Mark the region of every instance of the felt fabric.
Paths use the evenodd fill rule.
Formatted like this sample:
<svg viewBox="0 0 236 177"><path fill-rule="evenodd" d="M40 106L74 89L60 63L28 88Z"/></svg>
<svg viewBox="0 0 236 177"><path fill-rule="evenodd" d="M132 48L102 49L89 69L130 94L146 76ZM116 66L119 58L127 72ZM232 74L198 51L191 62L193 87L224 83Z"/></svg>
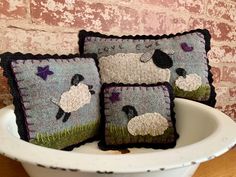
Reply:
<svg viewBox="0 0 236 177"><path fill-rule="evenodd" d="M132 84L137 83L141 84L142 83L153 83L169 81L170 79L170 70L168 69L164 69L156 67L152 60L147 62L141 62L140 59L141 58L143 54L141 53L136 54L134 53L117 53L117 54L105 57L101 57L99 60L99 64L101 79L102 83L113 83L111 82L120 83L130 83Z"/></svg>
<svg viewBox="0 0 236 177"><path fill-rule="evenodd" d="M176 87L178 87L178 88L183 90L184 91L193 91L198 89L202 84L201 77L196 74L189 74L184 77L182 76L178 77L176 81L175 82Z"/></svg>
<svg viewBox="0 0 236 177"><path fill-rule="evenodd" d="M114 149L118 149L130 147L142 147L159 148L164 149L174 147L178 136L175 126L175 114L173 110L174 106L172 89L169 83L165 82L166 83L161 83L148 85L144 84L141 85L137 84L104 84L101 91L102 119L104 127L103 128L103 137L100 143L100 148Z"/></svg>
<svg viewBox="0 0 236 177"><path fill-rule="evenodd" d="M198 94L203 94L198 96L196 100L196 95L192 96L188 94L188 97L185 97L185 91L181 90L178 94L174 93L179 97L187 98L212 106L214 106L216 102L215 98L216 96L215 90L212 84L213 81L208 59L207 57L207 53L210 49L210 39L211 37L208 30L205 30L198 29L187 32L182 33L159 36L120 36L110 36L98 33L82 31L80 31L79 36L79 48L81 54L86 53L97 53L99 62L102 57L110 57L118 53L123 53L127 54L132 53L137 53L145 55L141 58L140 62L147 63L151 61L147 59L151 52L149 52L157 49L168 55L172 59L170 60L166 55L158 61L158 57L154 62L159 68L163 66L168 68L171 72L170 78L169 82L175 87L175 81L180 76L176 72L176 68L182 68L186 70L186 74L196 74L201 77L202 83L201 87L208 88L205 90L210 90L210 92L198 92ZM156 83L153 79L153 82L147 81L143 83ZM103 68L101 68L101 72L103 72Z"/></svg>
<svg viewBox="0 0 236 177"><path fill-rule="evenodd" d="M173 65L173 61L171 57L169 55L162 51L158 49L157 48L154 52L153 57L152 55L153 62L156 66L164 69L167 68L171 68Z"/></svg>
<svg viewBox="0 0 236 177"><path fill-rule="evenodd" d="M97 67L94 59L90 57L81 57L77 55L61 56L22 54L17 53L15 54L7 53L1 55L1 65L4 70L4 75L8 77L9 82L14 99L15 111L20 135L22 139L29 141L35 144L57 149L62 149L85 141L98 135L100 117L99 102L100 82ZM84 78L78 81L73 78L78 75ZM90 93L91 87L94 93ZM78 108L78 103L80 103Z"/></svg>
<svg viewBox="0 0 236 177"><path fill-rule="evenodd" d="M132 135L135 136L139 135L143 136L148 135L154 136L163 135L168 128L169 126L167 119L160 114L155 112L153 113L146 113L142 115L138 116L136 116L130 120L129 121L127 125L128 132Z"/></svg>
<svg viewBox="0 0 236 177"><path fill-rule="evenodd" d="M63 109L64 112L72 112L76 111L85 105L90 103L91 99L91 93L90 93L87 85L79 83L77 86L72 85L69 90L69 91L64 92L61 96L59 104L60 108Z"/></svg>

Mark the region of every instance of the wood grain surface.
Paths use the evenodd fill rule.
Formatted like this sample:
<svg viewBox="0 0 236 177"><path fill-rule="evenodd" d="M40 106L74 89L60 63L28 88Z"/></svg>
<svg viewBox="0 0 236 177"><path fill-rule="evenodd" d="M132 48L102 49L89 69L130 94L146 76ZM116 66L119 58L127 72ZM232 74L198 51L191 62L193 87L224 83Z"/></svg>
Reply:
<svg viewBox="0 0 236 177"><path fill-rule="evenodd" d="M236 177L236 149L234 148L228 152L223 155L212 160L201 164L200 166L196 172L193 177ZM24 170L20 163L7 158L3 156L0 156L0 177L29 177Z"/></svg>

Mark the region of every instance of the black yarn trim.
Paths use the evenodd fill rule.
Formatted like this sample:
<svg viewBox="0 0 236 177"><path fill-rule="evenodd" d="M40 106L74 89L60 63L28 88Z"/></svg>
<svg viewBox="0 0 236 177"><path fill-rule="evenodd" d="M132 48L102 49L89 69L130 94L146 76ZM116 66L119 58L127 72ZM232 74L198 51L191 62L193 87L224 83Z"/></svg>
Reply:
<svg viewBox="0 0 236 177"><path fill-rule="evenodd" d="M24 54L19 52L15 53L8 52L0 54L0 65L3 69L3 75L8 79L8 83L10 87L10 93L12 94L13 98L13 103L15 107L16 122L18 127L18 132L20 136L20 138L26 141L29 141L29 132L27 131L26 118L24 114L23 104L21 102L21 96L16 82L14 73L11 67L11 63L14 61L19 60L35 60L60 59L72 59L76 57L83 58L90 58L94 59L96 65L98 68L97 55L95 54L90 54L80 55L76 54L60 55L56 54L52 55L48 54L41 55L43 54L36 54L36 55L29 53ZM78 148L78 144L74 146Z"/></svg>
<svg viewBox="0 0 236 177"><path fill-rule="evenodd" d="M123 39L146 40L146 39L149 40L151 39L156 40L167 38L172 38L178 36L182 36L188 34L199 32L200 33L204 36L205 43L205 47L206 53L206 55L211 48L210 44L211 36L208 30L206 29L195 29L193 30L181 33L172 34L166 35L167 34L161 35L139 35L131 36L133 35L122 36L108 35L102 34L98 32L87 31L83 30L79 31L78 36L79 39L78 42L80 54L84 54L84 50L85 38L88 37L98 37L108 39L108 38L119 39ZM211 89L210 95L208 100L204 101L198 101L198 102L214 107L216 103L216 95L215 88L213 85L213 79L211 71L210 72L211 66L210 67L209 62L208 58L206 58L208 67L208 78Z"/></svg>
<svg viewBox="0 0 236 177"><path fill-rule="evenodd" d="M182 36L184 35L198 32L204 35L205 41L205 48L207 53L210 49L210 34L208 30L206 29L195 29L193 30L181 33L172 34L166 35L167 34L161 35L134 35L136 36L128 35L119 36L111 35L107 35L97 32L83 30L79 31L78 35L79 41L78 39L79 50L80 54L84 54L84 48L85 38L88 37L96 37L105 38L123 39L144 40L157 40L167 38L172 38L178 36Z"/></svg>
<svg viewBox="0 0 236 177"><path fill-rule="evenodd" d="M100 142L98 143L98 147L102 150L106 151L107 150L119 150L136 147L134 148L140 148L144 147L146 148L161 149L165 149L172 148L176 146L176 142L179 137L179 134L177 133L176 126L176 121L174 109L174 96L172 86L167 82L159 83L161 82L154 84L144 84L146 83L140 84L128 84L118 83L103 84L101 89L100 96L100 101L101 121L101 131L102 133ZM173 124L175 140L171 143L164 143L166 144L158 143L134 143L118 145L107 145L105 139L105 126L106 122L104 98L104 91L105 89L110 87L114 87L118 86L133 87L135 86L148 87L165 86L168 90L170 97L170 104L171 120Z"/></svg>

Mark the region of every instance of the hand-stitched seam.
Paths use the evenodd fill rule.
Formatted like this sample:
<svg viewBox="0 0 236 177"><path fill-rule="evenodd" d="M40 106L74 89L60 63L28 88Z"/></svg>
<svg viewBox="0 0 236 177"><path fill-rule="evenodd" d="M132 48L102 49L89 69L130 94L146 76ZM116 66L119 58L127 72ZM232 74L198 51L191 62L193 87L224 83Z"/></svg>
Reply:
<svg viewBox="0 0 236 177"><path fill-rule="evenodd" d="M30 116L28 116L27 112L31 110L31 108L30 107L26 107L25 103L30 102L28 101L24 101L23 98L26 98L30 95L28 94L23 94L22 91L23 90L27 89L25 88L20 88L18 83L25 81L23 80L25 79L17 80L17 74L19 77L19 75L23 73L21 72L22 73L13 72L15 73L15 77L16 81L20 96L20 100L24 111L23 115L24 113L26 127L28 132L28 138L30 139L34 139L34 138L30 136L30 132L33 133L37 132L33 129L32 128L33 124L34 125L33 123L29 123L28 120L28 119L32 117Z"/></svg>
<svg viewBox="0 0 236 177"><path fill-rule="evenodd" d="M27 138L29 139L31 138L29 133L30 129L29 131L29 125L27 119L26 108L24 103L23 100L22 90L20 90L19 83L20 82L24 81L23 80L19 81L16 76L21 74L19 73L17 74L13 74L15 75L14 79L16 83L20 97L20 100L23 111L24 117L25 117L24 120L25 127L27 131ZM13 67L12 68L13 64L11 64L12 70L15 71L16 71L15 69L17 68ZM17 64L18 64L18 62L14 62Z"/></svg>

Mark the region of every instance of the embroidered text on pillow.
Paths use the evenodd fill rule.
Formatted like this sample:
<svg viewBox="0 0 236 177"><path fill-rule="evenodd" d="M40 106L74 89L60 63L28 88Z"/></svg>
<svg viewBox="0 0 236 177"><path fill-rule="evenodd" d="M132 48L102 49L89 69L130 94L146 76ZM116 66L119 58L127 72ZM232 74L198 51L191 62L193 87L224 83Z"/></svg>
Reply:
<svg viewBox="0 0 236 177"><path fill-rule="evenodd" d="M106 78L102 77L102 81L108 83L114 82L119 83L154 83L164 81L169 81L174 88L175 96L194 100L212 106L214 106L216 102L215 98L216 96L215 90L212 84L213 81L207 56L207 53L210 49L210 35L207 29L198 29L182 33L159 36L114 36L110 36L98 33L82 31L79 34L79 45L80 53L97 53L100 66L100 72L102 76L105 73L111 73ZM170 70L170 75L169 79L166 78L167 74L154 72L144 67L141 72L140 64L135 63L127 64L127 70L130 75L130 68L138 66L139 72L137 72L133 75L136 75L142 72L142 75L149 75L142 77L138 76L133 76L127 80L128 76L124 76L126 72L125 68L128 61L126 60L119 59L119 66L113 61L101 61L113 58L116 59L118 54L120 59L122 54L131 55L140 54L139 58L142 63L153 63L160 69L166 68ZM177 68L183 68L187 73L185 74L189 75L193 74L201 77L201 86L196 89L191 89L185 90L176 85L176 81L179 77L179 74L175 72ZM124 71L122 75L120 74L116 79L114 76L122 71ZM154 75L158 75L161 77L148 76L151 75L149 71ZM132 79L137 80L140 78L140 81L133 81ZM157 55L153 55L155 50ZM121 64L122 69L118 69ZM109 80L109 77L115 78ZM107 71L103 71L105 67ZM147 69L146 73L143 71ZM199 85L200 82L196 84ZM123 63L123 67L121 63Z"/></svg>

